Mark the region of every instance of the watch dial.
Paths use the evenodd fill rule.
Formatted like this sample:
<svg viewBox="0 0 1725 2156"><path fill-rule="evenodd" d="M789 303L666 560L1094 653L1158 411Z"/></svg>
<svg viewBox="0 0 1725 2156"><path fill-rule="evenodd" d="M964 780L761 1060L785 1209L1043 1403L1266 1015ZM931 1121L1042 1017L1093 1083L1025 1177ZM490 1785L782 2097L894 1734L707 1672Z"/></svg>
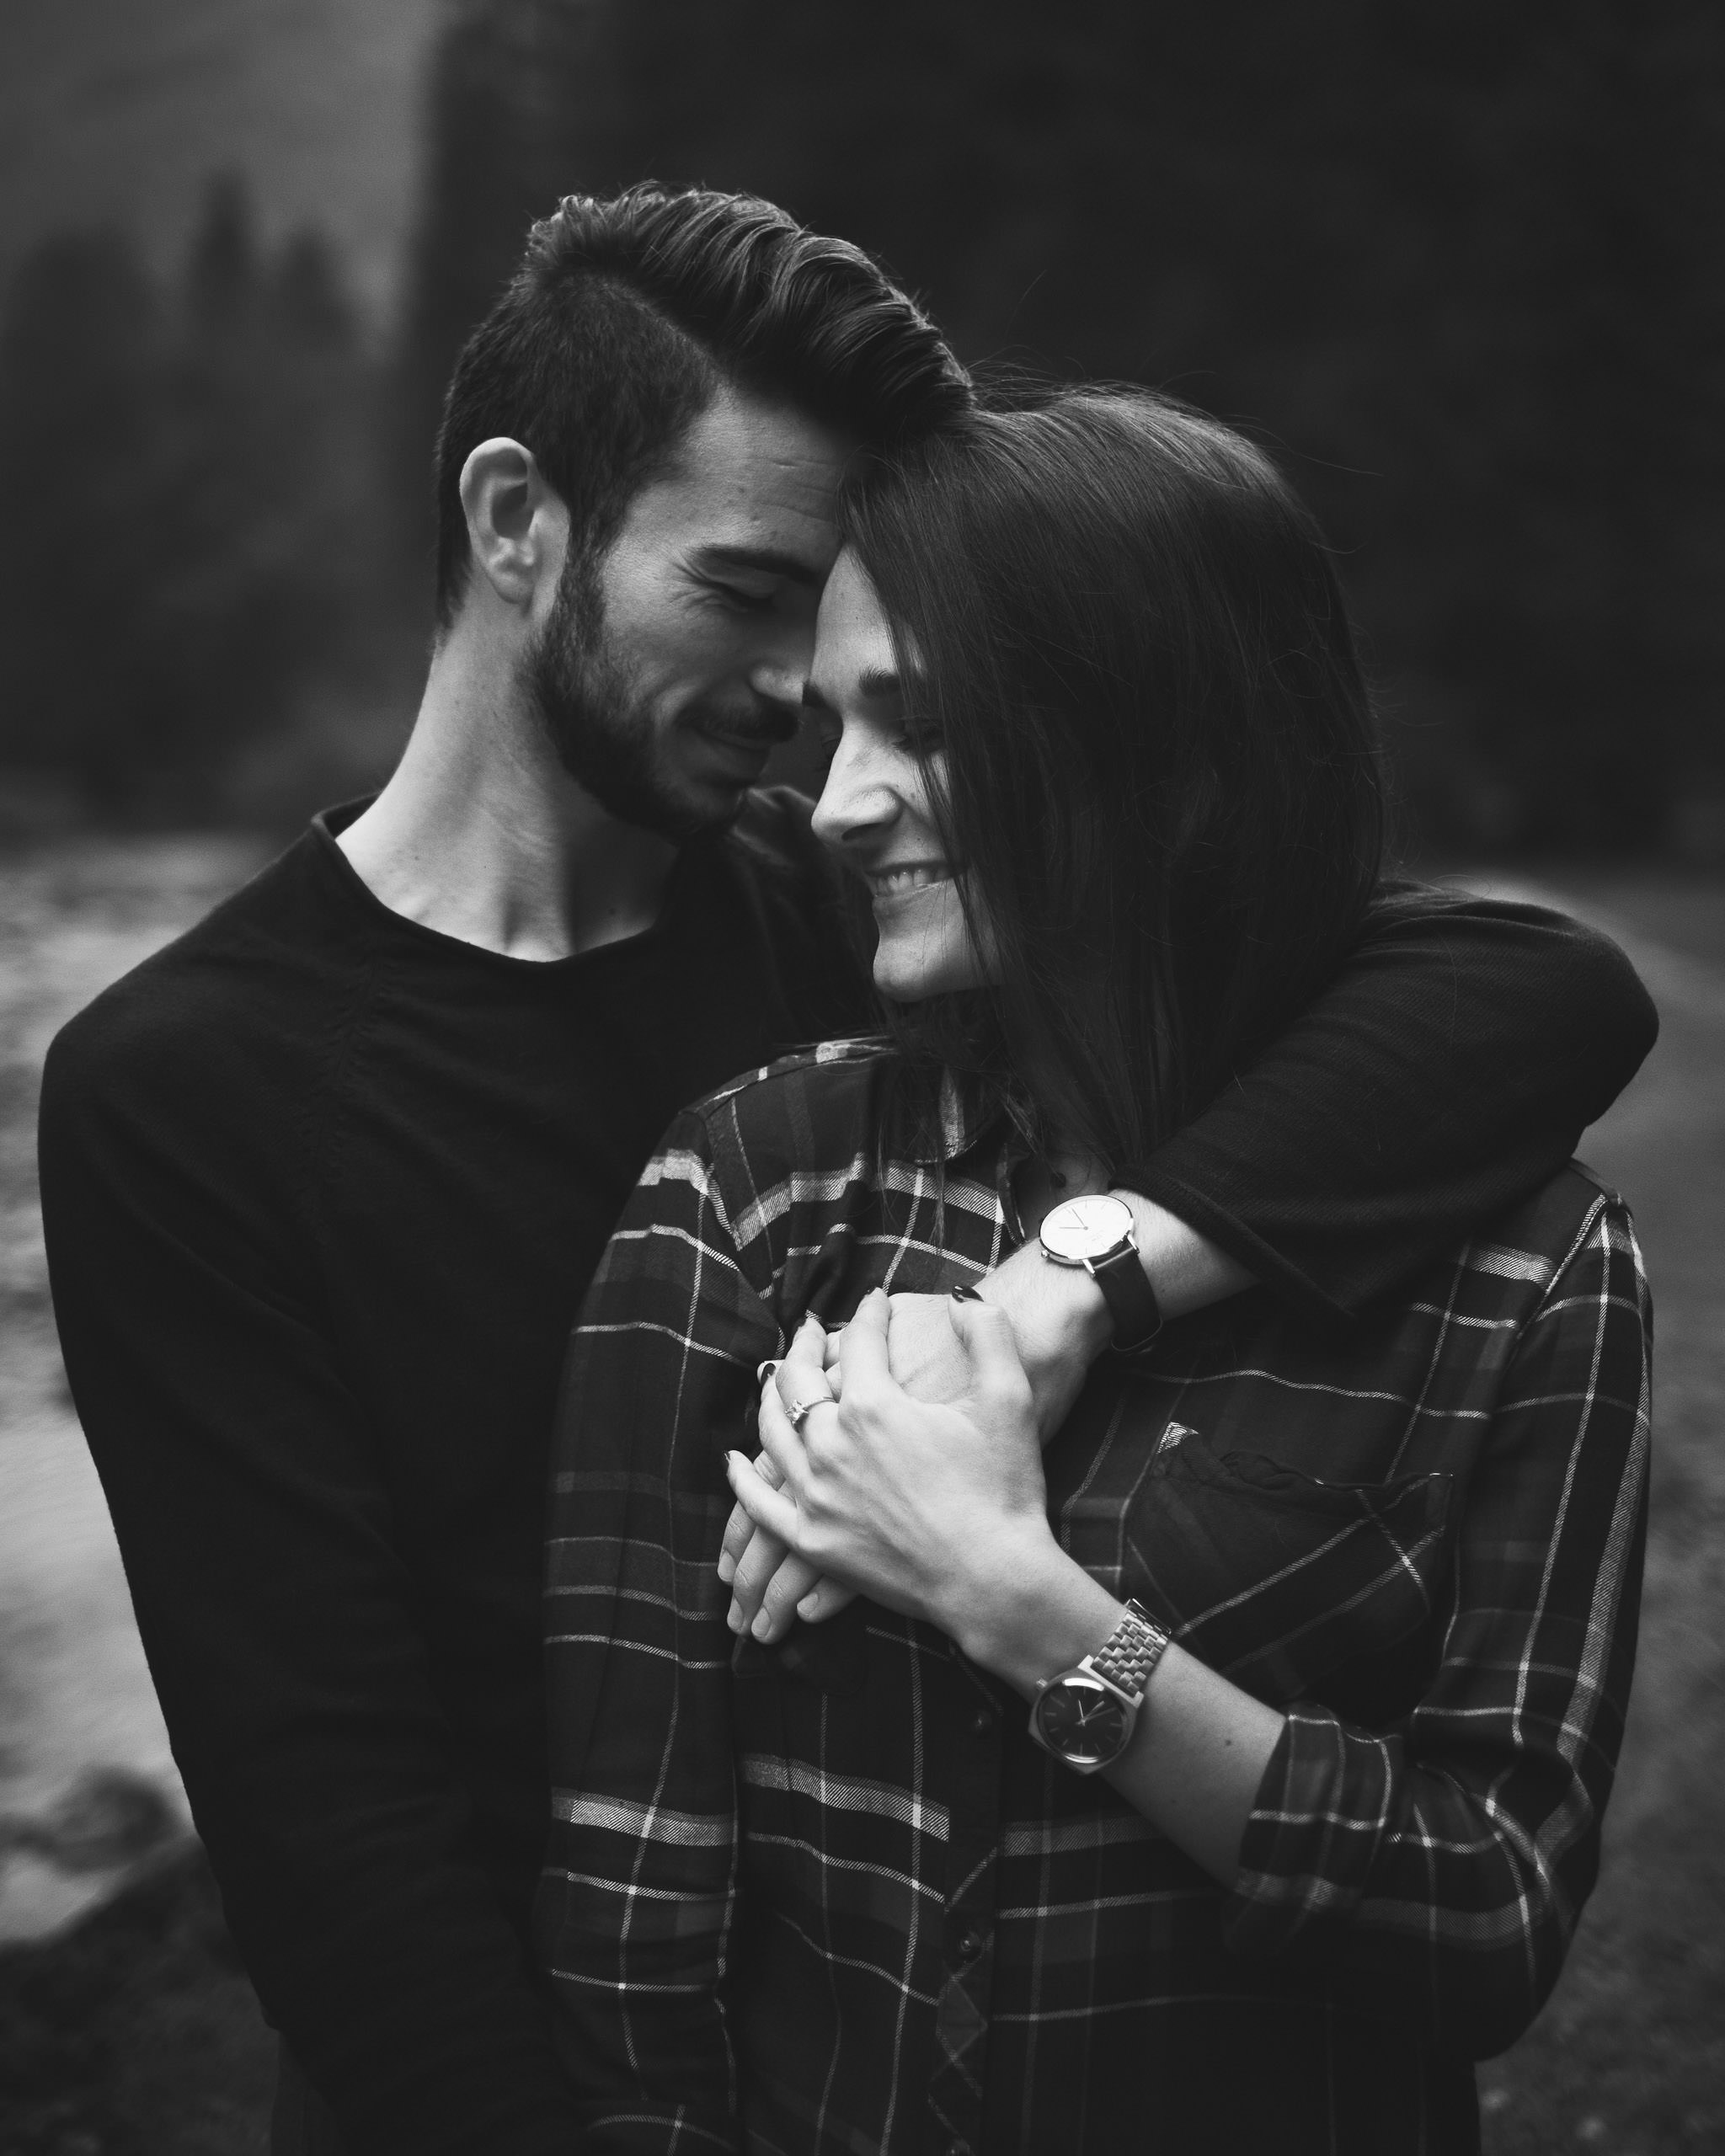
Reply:
<svg viewBox="0 0 1725 2156"><path fill-rule="evenodd" d="M1038 1701L1038 1726L1049 1746L1064 1758L1085 1761L1113 1759L1124 1747L1127 1732L1127 1710L1119 1697L1095 1679L1075 1675L1052 1684Z"/></svg>
<svg viewBox="0 0 1725 2156"><path fill-rule="evenodd" d="M1133 1227L1131 1210L1119 1199L1097 1193L1065 1201L1049 1212L1041 1226L1040 1237L1046 1247L1058 1255L1074 1262L1095 1258L1119 1246Z"/></svg>

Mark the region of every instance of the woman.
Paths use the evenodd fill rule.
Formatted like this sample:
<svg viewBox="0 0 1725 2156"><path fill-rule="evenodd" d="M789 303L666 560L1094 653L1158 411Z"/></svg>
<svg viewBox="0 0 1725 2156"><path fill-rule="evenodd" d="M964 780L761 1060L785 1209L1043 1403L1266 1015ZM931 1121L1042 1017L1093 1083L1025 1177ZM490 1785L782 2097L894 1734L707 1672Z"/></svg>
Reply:
<svg viewBox="0 0 1725 2156"><path fill-rule="evenodd" d="M1204 1102L1339 962L1378 873L1381 819L1375 748L1346 621L1321 540L1272 468L1227 430L1147 393L1079 392L997 415L868 474L847 505L847 547L823 602L812 696L838 737L816 820L870 889L891 1042L835 1045L729 1089L679 1120L626 1214L573 1345L562 1415L551 1582L553 1748L569 1771L539 1910L570 2066L590 2095L595 2148L1450 2151L1478 2145L1471 2061L1513 2041L1549 1991L1591 1881L1632 1665L1646 1460L1646 1295L1621 1203L1573 1169L1344 1337L1322 1337L1257 1292L1181 1320L1100 1364L1044 1459L1008 1326L985 1303L952 1303L964 1376L946 1406L912 1402L887 1373L885 1288L962 1290L1027 1237L1060 1263L1087 1257L1129 1333L1107 1179ZM728 1482L753 1520L861 1599L776 1648L727 1637L719 1558ZM744 1460L754 1361L785 1355L759 1402L766 1472ZM849 1321L831 1374L825 1331Z"/></svg>

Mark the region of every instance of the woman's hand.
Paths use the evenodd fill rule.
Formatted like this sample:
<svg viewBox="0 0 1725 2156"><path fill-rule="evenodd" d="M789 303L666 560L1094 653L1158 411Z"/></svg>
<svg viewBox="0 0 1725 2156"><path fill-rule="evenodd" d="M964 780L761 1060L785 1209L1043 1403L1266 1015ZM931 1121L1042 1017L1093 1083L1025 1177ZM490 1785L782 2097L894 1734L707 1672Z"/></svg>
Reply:
<svg viewBox="0 0 1725 2156"><path fill-rule="evenodd" d="M878 1289L865 1298L845 1333L839 1401L824 1374L825 1334L816 1321L805 1321L777 1378L763 1390L760 1428L767 1464L763 1472L733 1453L727 1462L733 1490L751 1520L816 1573L868 1593L889 1606L930 1620L961 1641L991 1597L1010 1593L1014 1565L1027 1550L1052 1544L1032 1393L1004 1313L981 1304L949 1302L946 1316L966 1359L966 1381L959 1400L940 1406L916 1402L891 1376L888 1358L889 1298ZM815 1403L794 1428L781 1394Z"/></svg>
<svg viewBox="0 0 1725 2156"><path fill-rule="evenodd" d="M733 1632L749 1631L763 1644L774 1644L787 1633L796 1616L812 1625L833 1617L856 1598L853 1590L821 1577L814 1567L789 1551L777 1537L758 1527L740 1502L734 1504L725 1529L717 1568L721 1582L733 1589L728 1621ZM781 1477L764 1450L754 1462L756 1473L772 1487L779 1487ZM764 1367L763 1389L772 1390L784 1364L776 1362ZM836 1363L827 1372L830 1380L836 1376ZM825 1336L829 1349L839 1336Z"/></svg>
<svg viewBox="0 0 1725 2156"><path fill-rule="evenodd" d="M820 1577L809 1562L787 1550L778 1538L757 1527L740 1502L733 1508L722 1542L718 1575L732 1589L730 1629L748 1631L764 1644L777 1644L797 1616L814 1625L835 1616L854 1599L854 1590ZM893 1376L914 1398L939 1404L962 1403L970 1381L969 1363L962 1340L948 1319L949 1295L901 1292L890 1298L888 1331L889 1357ZM788 1413L815 1390L806 1361L799 1359L763 1365L763 1383L777 1383L779 1400ZM846 1328L841 1326L820 1334L825 1385L835 1399L842 1396L842 1354ZM756 1473L775 1488L781 1476L764 1451L755 1460Z"/></svg>

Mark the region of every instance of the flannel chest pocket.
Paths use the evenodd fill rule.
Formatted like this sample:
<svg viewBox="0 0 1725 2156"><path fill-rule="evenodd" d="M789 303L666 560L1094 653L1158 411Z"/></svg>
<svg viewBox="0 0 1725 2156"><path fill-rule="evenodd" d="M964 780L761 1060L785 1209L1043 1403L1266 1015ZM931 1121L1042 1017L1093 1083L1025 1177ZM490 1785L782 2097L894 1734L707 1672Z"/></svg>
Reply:
<svg viewBox="0 0 1725 2156"><path fill-rule="evenodd" d="M1176 1627L1176 1636L1203 1661L1267 1702L1281 1707L1313 1693L1325 1678L1355 1661L1378 1663L1427 1627L1443 1566L1444 1531L1452 1477L1429 1473L1377 1483L1327 1482L1261 1454L1236 1450L1217 1456L1194 1438L1161 1450L1141 1481L1124 1519L1119 1593L1135 1595Z"/></svg>

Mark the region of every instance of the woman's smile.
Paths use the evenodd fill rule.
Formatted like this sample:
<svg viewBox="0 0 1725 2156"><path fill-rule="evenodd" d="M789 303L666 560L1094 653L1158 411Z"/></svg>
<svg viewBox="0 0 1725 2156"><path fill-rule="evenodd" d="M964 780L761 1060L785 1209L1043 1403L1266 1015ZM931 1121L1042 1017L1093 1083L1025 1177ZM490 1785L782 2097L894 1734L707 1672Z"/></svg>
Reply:
<svg viewBox="0 0 1725 2156"><path fill-rule="evenodd" d="M929 889L949 886L953 882L953 870L944 861L923 861L899 863L862 872L877 909L893 902L911 898Z"/></svg>

